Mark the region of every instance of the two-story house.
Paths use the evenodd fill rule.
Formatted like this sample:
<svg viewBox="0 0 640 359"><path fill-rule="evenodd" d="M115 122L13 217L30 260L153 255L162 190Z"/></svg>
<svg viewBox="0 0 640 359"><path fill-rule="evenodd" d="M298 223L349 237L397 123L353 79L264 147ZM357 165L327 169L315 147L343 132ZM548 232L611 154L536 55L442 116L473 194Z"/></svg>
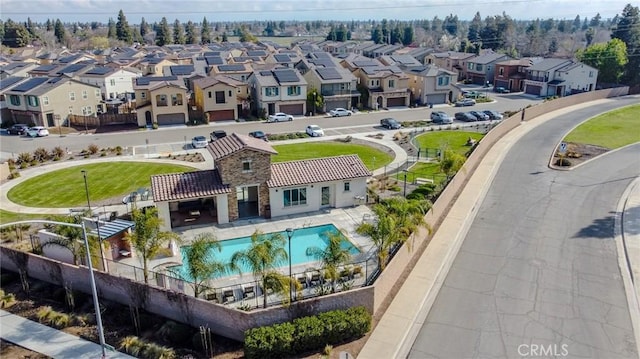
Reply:
<svg viewBox="0 0 640 359"><path fill-rule="evenodd" d="M198 111L203 113L208 122L230 120L236 120L243 116L249 111L250 105L248 101L249 93L248 85L245 83L224 75L216 75L216 76L201 78L193 82L194 90L194 103Z"/></svg>
<svg viewBox="0 0 640 359"><path fill-rule="evenodd" d="M597 81L598 70L585 64L573 61L569 59L547 58L531 66L526 70L527 74L524 84L524 91L525 93L543 97L550 96L565 96L575 93L595 90L595 86Z"/></svg>
<svg viewBox="0 0 640 359"><path fill-rule="evenodd" d="M235 79L239 81L246 82L251 75L254 71L250 64L224 64L220 65L215 65L211 66L209 72L209 76L224 75Z"/></svg>
<svg viewBox="0 0 640 359"><path fill-rule="evenodd" d="M543 58L524 58L522 59L515 59L503 61L496 63L496 70L493 83L494 87L502 87L512 92L521 92L524 88L524 80L526 77L526 70L535 63L541 61Z"/></svg>
<svg viewBox="0 0 640 359"><path fill-rule="evenodd" d="M94 85L100 87L100 88L105 100L127 97L127 94L133 94L133 83L135 78L141 77L141 73L138 69L130 68L119 68L119 69L107 67L96 67L78 75L78 80L82 82Z"/></svg>
<svg viewBox="0 0 640 359"><path fill-rule="evenodd" d="M0 80L0 124L4 122L8 122L12 121L11 111L8 107L8 102L5 93L22 82L28 79L25 77L8 77Z"/></svg>
<svg viewBox="0 0 640 359"><path fill-rule="evenodd" d="M37 64L29 62L11 62L3 66L0 66L0 79L4 79L10 77L27 77L29 71L37 67Z"/></svg>
<svg viewBox="0 0 640 359"><path fill-rule="evenodd" d="M466 61L466 79L470 80L473 83L479 85L485 85L492 84L494 80L495 70L495 64L506 60L510 59L509 55L491 52L487 52L485 53L467 60Z"/></svg>
<svg viewBox="0 0 640 359"><path fill-rule="evenodd" d="M14 122L48 127L61 126L70 114L79 115L91 115L96 113L102 99L101 91L99 87L64 77L35 77L25 81L7 91L5 95L8 99L8 108L11 112Z"/></svg>
<svg viewBox="0 0 640 359"><path fill-rule="evenodd" d="M302 115L306 114L307 83L297 70L286 68L277 68L279 69L254 71L248 80L252 101L259 116L264 109L267 115L282 112L294 115Z"/></svg>
<svg viewBox="0 0 640 359"><path fill-rule="evenodd" d="M188 109L189 95L183 81L174 76L166 77L160 77L146 76L134 79L134 87L136 102L136 109L138 120L138 125L143 128L143 126L185 124L188 120Z"/></svg>
<svg viewBox="0 0 640 359"><path fill-rule="evenodd" d="M163 221L164 230L187 225L217 223L222 224L242 219L263 217L267 218L311 212L326 208L336 208L353 206L366 196L366 182L371 173L357 155L342 156L271 164L271 155L277 153L268 142L234 133L209 144L207 148L214 159L214 168L210 170L151 176L153 199L158 209L158 215Z"/></svg>
<svg viewBox="0 0 640 359"><path fill-rule="evenodd" d="M142 71L142 75L162 76L164 67L169 66L178 65L178 63L162 57L151 56L153 57L146 57L136 63L135 67Z"/></svg>
<svg viewBox="0 0 640 359"><path fill-rule="evenodd" d="M363 106L377 110L392 107L400 107L409 106L410 102L410 92L408 86L408 76L398 66L385 66L377 60L371 59L358 55L350 55L342 60L341 64L352 72L359 80L359 84L364 92L361 101Z"/></svg>
<svg viewBox="0 0 640 359"><path fill-rule="evenodd" d="M409 77L409 88L412 95L413 103L417 105L427 105L453 103L460 93L459 89L455 85L457 78L457 73L455 72L440 68L434 65L424 65L406 68L405 72Z"/></svg>

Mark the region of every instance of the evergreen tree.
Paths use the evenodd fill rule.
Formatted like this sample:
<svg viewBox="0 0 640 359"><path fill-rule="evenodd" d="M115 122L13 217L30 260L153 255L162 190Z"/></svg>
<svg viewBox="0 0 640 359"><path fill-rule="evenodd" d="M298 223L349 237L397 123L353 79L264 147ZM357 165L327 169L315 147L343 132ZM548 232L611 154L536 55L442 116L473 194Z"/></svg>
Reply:
<svg viewBox="0 0 640 359"><path fill-rule="evenodd" d="M285 21L280 21L278 27L280 31L284 31L286 29L286 25Z"/></svg>
<svg viewBox="0 0 640 359"><path fill-rule="evenodd" d="M55 36L58 41L58 42L62 43L66 35L66 31L64 26L60 20L61 19L56 19L54 28L54 32Z"/></svg>
<svg viewBox="0 0 640 359"><path fill-rule="evenodd" d="M53 31L54 27L53 22L49 19L47 19L46 24L46 31Z"/></svg>
<svg viewBox="0 0 640 359"><path fill-rule="evenodd" d="M223 44L224 42L228 42L228 38L226 32L223 32L222 36L222 40Z"/></svg>
<svg viewBox="0 0 640 359"><path fill-rule="evenodd" d="M499 46L498 37L498 31L495 17L489 16L485 18L484 26L481 31L480 34L482 42L482 48L487 48L497 50Z"/></svg>
<svg viewBox="0 0 640 359"><path fill-rule="evenodd" d="M457 33L458 28L459 24L458 23L458 19L457 15L454 16L451 14L444 18L445 19L443 23L443 30L451 35L456 35Z"/></svg>
<svg viewBox="0 0 640 359"><path fill-rule="evenodd" d="M26 27L31 37L33 38L37 37L36 33L36 29L35 24L33 24L32 20L28 16Z"/></svg>
<svg viewBox="0 0 640 359"><path fill-rule="evenodd" d="M140 35L143 37L149 33L150 32L150 28L148 23L145 21L144 17L142 17L140 25Z"/></svg>
<svg viewBox="0 0 640 359"><path fill-rule="evenodd" d="M210 26L206 18L207 17L204 17L202 22L201 35L201 43L206 44L212 43L211 42L211 31Z"/></svg>
<svg viewBox="0 0 640 359"><path fill-rule="evenodd" d="M182 25L178 19L177 18L174 22L173 29L173 42L176 44L185 44L185 37Z"/></svg>
<svg viewBox="0 0 640 359"><path fill-rule="evenodd" d="M116 27L116 38L119 40L124 42L128 44L132 44L132 32L127 20L122 10L120 10L118 16Z"/></svg>
<svg viewBox="0 0 640 359"><path fill-rule="evenodd" d="M6 23L4 23L3 29L2 44L14 48L27 46L30 42L30 34L25 25L21 23L17 23L10 19L8 19Z"/></svg>
<svg viewBox="0 0 640 359"><path fill-rule="evenodd" d="M163 46L167 44L171 44L171 36L169 26L166 17L163 17L161 21L158 25L156 31L156 45L161 46Z"/></svg>
<svg viewBox="0 0 640 359"><path fill-rule="evenodd" d="M185 26L186 40L186 44L196 44L198 43L196 35L196 32L195 25L190 19Z"/></svg>
<svg viewBox="0 0 640 359"><path fill-rule="evenodd" d="M383 43L384 40L383 39L381 27L382 26L378 25L372 30L371 39L374 43L379 44Z"/></svg>
<svg viewBox="0 0 640 359"><path fill-rule="evenodd" d="M407 46L413 43L414 39L414 33L413 26L405 26L403 33L403 37L402 41L403 45Z"/></svg>
<svg viewBox="0 0 640 359"><path fill-rule="evenodd" d="M113 39L117 38L117 29L115 21L111 18L109 18L108 25L108 30L107 37L111 39Z"/></svg>
<svg viewBox="0 0 640 359"><path fill-rule="evenodd" d="M480 37L480 33L482 29L482 22L481 17L479 12L477 12L474 17L470 24L467 37L469 41L473 44L474 44L478 43L481 39Z"/></svg>
<svg viewBox="0 0 640 359"><path fill-rule="evenodd" d="M390 37L390 43L393 44L401 43L402 39L402 32L399 26L399 24L396 24L396 25L391 32Z"/></svg>
<svg viewBox="0 0 640 359"><path fill-rule="evenodd" d="M439 32L442 31L443 20L442 20L438 18L440 17L436 16L432 19L431 24L431 30L435 32Z"/></svg>
<svg viewBox="0 0 640 359"><path fill-rule="evenodd" d="M594 29L590 27L590 29L589 27L585 33L585 35L586 43L587 47L591 45L594 37L595 33Z"/></svg>
<svg viewBox="0 0 640 359"><path fill-rule="evenodd" d="M580 29L581 25L581 19L579 15L577 15L573 22L572 27L572 32L574 32Z"/></svg>
<svg viewBox="0 0 640 359"><path fill-rule="evenodd" d="M558 45L557 38L553 37L551 40L548 50L549 56L553 56L557 51L558 49Z"/></svg>
<svg viewBox="0 0 640 359"><path fill-rule="evenodd" d="M387 19L383 19L380 26L382 32L381 35L382 39L381 43L387 43L389 38L389 32L388 23Z"/></svg>
<svg viewBox="0 0 640 359"><path fill-rule="evenodd" d="M628 62L626 66L625 73L622 77L622 81L627 84L632 85L640 84L640 12L638 7L631 6L631 4L627 4L623 10L622 15L614 28L611 35L612 39L619 39L626 44Z"/></svg>
<svg viewBox="0 0 640 359"><path fill-rule="evenodd" d="M598 12L595 17L593 17L590 21L589 26L596 28L600 26L601 18L601 16Z"/></svg>

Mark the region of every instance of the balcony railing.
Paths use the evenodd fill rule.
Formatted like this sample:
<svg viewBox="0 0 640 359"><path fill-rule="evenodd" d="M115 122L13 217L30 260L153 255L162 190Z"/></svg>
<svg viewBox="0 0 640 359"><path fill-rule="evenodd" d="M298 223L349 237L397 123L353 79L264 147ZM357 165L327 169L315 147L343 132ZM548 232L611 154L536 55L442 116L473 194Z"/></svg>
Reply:
<svg viewBox="0 0 640 359"><path fill-rule="evenodd" d="M528 80L536 81L541 82L547 82L549 81L548 77L537 76L533 76L529 75L525 78Z"/></svg>
<svg viewBox="0 0 640 359"><path fill-rule="evenodd" d="M356 90L324 90L321 92L323 97L324 96L343 96L347 95L354 96L359 96L360 92Z"/></svg>

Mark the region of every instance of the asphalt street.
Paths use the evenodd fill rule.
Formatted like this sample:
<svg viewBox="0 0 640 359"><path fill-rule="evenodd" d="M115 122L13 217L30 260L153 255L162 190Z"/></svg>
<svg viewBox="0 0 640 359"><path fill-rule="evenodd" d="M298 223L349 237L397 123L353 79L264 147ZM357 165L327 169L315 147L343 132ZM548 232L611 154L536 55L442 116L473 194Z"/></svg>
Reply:
<svg viewBox="0 0 640 359"><path fill-rule="evenodd" d="M484 200L447 277L409 354L409 358L489 358L552 357L631 358L638 357L614 239L614 216L617 204L625 188L640 172L640 144L606 155L571 171L556 171L547 167L552 150L567 131L586 118L630 102L621 98L611 104L588 107L549 121L524 136L506 156Z"/></svg>

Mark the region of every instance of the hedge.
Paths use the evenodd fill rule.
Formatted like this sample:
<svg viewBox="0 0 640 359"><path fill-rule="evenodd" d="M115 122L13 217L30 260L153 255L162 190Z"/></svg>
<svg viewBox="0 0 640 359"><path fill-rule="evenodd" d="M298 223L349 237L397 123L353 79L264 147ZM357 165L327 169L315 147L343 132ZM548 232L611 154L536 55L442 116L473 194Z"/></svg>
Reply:
<svg viewBox="0 0 640 359"><path fill-rule="evenodd" d="M250 329L245 332L244 352L246 359L259 358L279 358L315 350L320 350L327 344L337 344L361 337L371 329L371 314L363 307L355 307L345 310L339 310L322 313L318 315L295 319L292 323L284 323Z"/></svg>

